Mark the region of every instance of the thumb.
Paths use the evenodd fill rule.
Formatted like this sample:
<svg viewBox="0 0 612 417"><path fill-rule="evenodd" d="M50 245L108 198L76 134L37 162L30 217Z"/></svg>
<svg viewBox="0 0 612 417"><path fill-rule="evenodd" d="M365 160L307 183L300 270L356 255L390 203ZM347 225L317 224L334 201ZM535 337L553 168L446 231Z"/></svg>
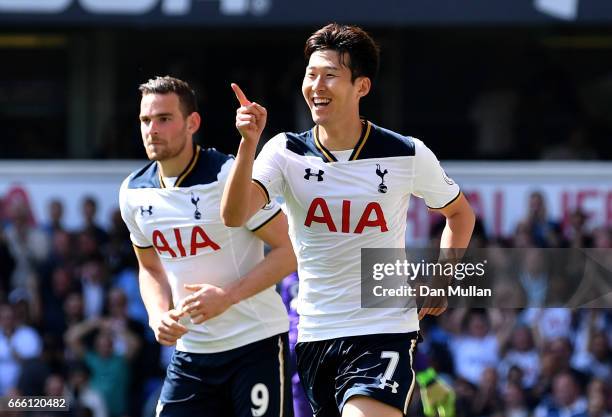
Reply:
<svg viewBox="0 0 612 417"><path fill-rule="evenodd" d="M182 314L182 312L181 311L177 311L177 309L173 309L168 311L168 315L171 316L169 317L176 321L181 318Z"/></svg>
<svg viewBox="0 0 612 417"><path fill-rule="evenodd" d="M199 290L204 286L201 284L184 284L184 288L189 291L193 291L194 292Z"/></svg>

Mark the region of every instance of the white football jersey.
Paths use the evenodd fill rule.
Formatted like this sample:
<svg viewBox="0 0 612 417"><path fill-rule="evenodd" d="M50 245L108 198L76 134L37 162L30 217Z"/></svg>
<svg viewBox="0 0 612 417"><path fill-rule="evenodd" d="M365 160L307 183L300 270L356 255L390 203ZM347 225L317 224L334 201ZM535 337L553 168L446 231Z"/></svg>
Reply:
<svg viewBox="0 0 612 417"><path fill-rule="evenodd" d="M130 232L132 243L138 247L154 247L166 272L175 306L191 292L184 289L184 284L204 283L223 287L241 278L263 259L263 242L252 233L280 213L280 207L273 201L257 213L247 222L246 227L232 228L224 226L220 218L220 203L223 190L233 159L213 149L201 149L197 145L194 157L172 187L166 187L159 173L156 161L133 173L123 182L120 192L120 204L122 216ZM190 330L177 341L177 350L196 353L209 353L230 350L287 331L288 327L287 313L275 288L271 287L235 305L219 316L200 324L192 324L188 318L182 318L181 322Z"/></svg>
<svg viewBox="0 0 612 417"><path fill-rule="evenodd" d="M416 309L361 308L360 275L361 248L405 248L406 215L411 194L425 199L426 204L432 208L441 208L453 202L460 194L459 186L446 176L434 154L418 139L405 137L363 120L363 133L348 160L340 161L318 141L316 128L300 134L281 133L265 144L254 165L253 179L263 190L269 201L280 195L285 199L291 240L298 259L299 287L298 301L299 323L299 341L311 341L358 335L408 332L419 330Z"/></svg>

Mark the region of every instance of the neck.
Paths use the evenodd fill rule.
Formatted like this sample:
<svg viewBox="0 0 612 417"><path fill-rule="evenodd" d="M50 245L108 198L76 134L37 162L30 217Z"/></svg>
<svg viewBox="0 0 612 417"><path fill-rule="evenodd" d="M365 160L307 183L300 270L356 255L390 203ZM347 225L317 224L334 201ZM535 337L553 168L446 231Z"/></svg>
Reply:
<svg viewBox="0 0 612 417"><path fill-rule="evenodd" d="M318 136L321 143L328 149L332 151L337 150L346 150L353 149L361 136L363 127L360 117L356 117L349 120L339 122L332 125L318 125Z"/></svg>
<svg viewBox="0 0 612 417"><path fill-rule="evenodd" d="M195 144L189 142L181 152L180 154L172 158L158 161L158 164L160 171L162 177L176 177L180 175L185 169L191 160L194 154L195 148Z"/></svg>

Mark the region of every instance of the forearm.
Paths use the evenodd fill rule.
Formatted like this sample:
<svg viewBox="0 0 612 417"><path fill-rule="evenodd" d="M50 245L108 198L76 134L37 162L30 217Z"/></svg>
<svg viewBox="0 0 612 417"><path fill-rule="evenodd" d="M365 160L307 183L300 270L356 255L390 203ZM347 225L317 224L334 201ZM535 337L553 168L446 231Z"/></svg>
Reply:
<svg viewBox="0 0 612 417"><path fill-rule="evenodd" d="M251 194L253 188L251 184L252 173L256 149L256 145L243 139L240 144L235 161L230 172L224 191L221 202L221 218L226 226L235 227L244 225L248 218L252 199Z"/></svg>
<svg viewBox="0 0 612 417"><path fill-rule="evenodd" d="M164 313L173 307L171 292L164 272L152 272L142 267L139 272L139 285L141 296L149 317L149 323L157 319Z"/></svg>
<svg viewBox="0 0 612 417"><path fill-rule="evenodd" d="M225 288L233 304L237 303L250 297L274 285L288 275L296 270L296 259L293 251L291 247L282 246L271 250L263 260L241 279Z"/></svg>
<svg viewBox="0 0 612 417"><path fill-rule="evenodd" d="M468 247L471 238L475 223L475 216L471 210L465 210L456 213L451 216L447 217L446 224L441 237L440 249L455 249L452 254L463 255L462 250L460 254L456 249L464 249ZM461 256L457 256L456 259L460 259Z"/></svg>

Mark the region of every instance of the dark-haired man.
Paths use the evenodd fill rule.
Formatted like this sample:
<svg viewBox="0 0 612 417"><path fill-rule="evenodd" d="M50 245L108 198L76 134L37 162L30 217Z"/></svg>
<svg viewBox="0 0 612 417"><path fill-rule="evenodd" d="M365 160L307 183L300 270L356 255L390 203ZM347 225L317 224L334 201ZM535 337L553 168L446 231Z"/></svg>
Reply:
<svg viewBox="0 0 612 417"><path fill-rule="evenodd" d="M226 225L239 226L251 215L279 194L285 199L292 243L297 256L300 280L298 310L300 317L297 351L299 374L316 417L351 416L385 417L405 415L414 386L414 372L411 365L419 327L418 319L426 314L441 314L444 305L417 309L365 309L360 307L360 248L405 248L406 211L411 194L423 198L428 206L448 219L440 241L443 248L466 248L475 222L473 212L456 184L446 176L434 154L418 139L400 135L360 118L359 101L368 94L378 68L378 47L369 35L358 27L330 24L314 33L306 42L305 53L308 62L301 90L316 126L302 134L282 133L270 139L254 163L255 149L265 125L267 115L264 107L249 101L237 85L232 86L241 106L237 111L236 126L242 137L236 160L225 189L222 204L222 217Z"/></svg>
<svg viewBox="0 0 612 417"><path fill-rule="evenodd" d="M219 215L221 195L233 159L212 149L201 149L192 139L200 124L194 91L184 81L170 77L157 77L140 86L142 97L139 117L143 142L147 155L152 162L129 176L121 186L120 203L122 216L128 227L138 260L140 289L156 339L163 345L176 345L158 403L157 415L172 417L213 417L292 416L291 391L287 366L287 313L273 285L295 269L295 258L287 234L286 218L275 203L267 204L251 215L245 227L229 228L223 225ZM271 250L264 259L263 242L269 243Z"/></svg>

